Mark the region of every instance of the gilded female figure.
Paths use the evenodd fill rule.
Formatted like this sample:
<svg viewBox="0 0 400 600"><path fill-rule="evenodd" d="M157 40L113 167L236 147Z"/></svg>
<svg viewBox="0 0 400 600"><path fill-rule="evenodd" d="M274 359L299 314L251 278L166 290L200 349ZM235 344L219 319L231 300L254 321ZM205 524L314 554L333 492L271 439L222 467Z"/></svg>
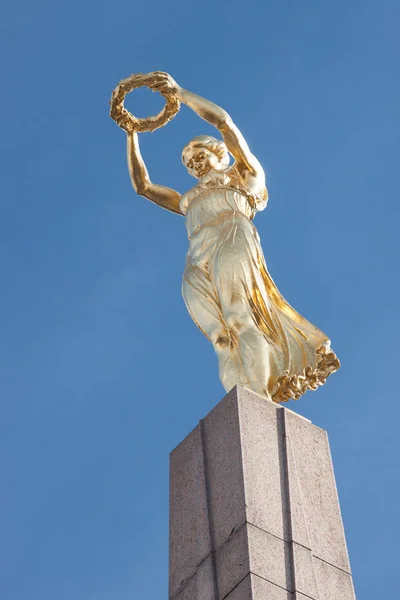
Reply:
<svg viewBox="0 0 400 600"><path fill-rule="evenodd" d="M113 118L127 133L129 169L133 186L137 193L163 208L185 217L189 243L189 247L183 279L183 296L190 315L199 328L212 343L217 354L220 378L227 392L237 384L277 402L297 399L308 389L317 389L340 365L325 334L295 311L280 294L268 272L258 233L253 223L254 215L266 207L268 198L264 171L256 158L250 151L244 138L227 113L215 104L182 88L166 73L156 72L152 89L173 96L219 130L223 141L207 136L199 136L191 140L183 149L182 160L188 171L197 181L194 187L182 195L174 190L151 182L139 149L138 134L125 110L114 110ZM230 165L230 154L235 159Z"/></svg>

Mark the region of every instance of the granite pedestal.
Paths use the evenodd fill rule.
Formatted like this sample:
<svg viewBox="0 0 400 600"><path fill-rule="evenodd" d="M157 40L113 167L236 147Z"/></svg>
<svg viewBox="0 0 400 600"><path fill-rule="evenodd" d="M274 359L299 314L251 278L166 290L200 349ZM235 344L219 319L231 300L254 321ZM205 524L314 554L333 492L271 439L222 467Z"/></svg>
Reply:
<svg viewBox="0 0 400 600"><path fill-rule="evenodd" d="M173 451L170 458L170 567L169 600L355 600L354 591L327 436L326 432L299 415L244 389L235 387Z"/></svg>

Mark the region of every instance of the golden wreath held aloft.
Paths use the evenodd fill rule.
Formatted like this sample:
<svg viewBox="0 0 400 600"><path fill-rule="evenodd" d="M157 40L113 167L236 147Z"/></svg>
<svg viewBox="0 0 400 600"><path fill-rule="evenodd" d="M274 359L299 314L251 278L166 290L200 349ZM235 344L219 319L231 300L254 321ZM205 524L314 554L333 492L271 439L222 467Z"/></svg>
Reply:
<svg viewBox="0 0 400 600"><path fill-rule="evenodd" d="M133 90L140 87L147 87L153 91L157 91L154 88L159 80L159 74L155 72L145 74L139 73L122 80L113 91L110 103L111 108L110 113L111 118L121 126L121 116L124 123L123 129L128 128L134 131L141 132L151 132L166 125L178 112L180 108L180 102L174 95L166 91L161 90L160 93L164 96L166 103L163 109L156 116L144 118L137 118L124 107L125 96Z"/></svg>

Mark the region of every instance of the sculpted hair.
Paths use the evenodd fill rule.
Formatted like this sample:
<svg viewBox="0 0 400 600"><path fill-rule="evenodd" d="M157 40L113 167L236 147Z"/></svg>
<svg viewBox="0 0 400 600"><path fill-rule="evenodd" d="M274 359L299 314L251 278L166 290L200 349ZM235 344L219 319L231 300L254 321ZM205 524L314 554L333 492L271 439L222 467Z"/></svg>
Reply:
<svg viewBox="0 0 400 600"><path fill-rule="evenodd" d="M230 160L229 153L225 143L211 136L207 135L201 135L192 139L184 148L182 152L182 161L185 165L185 155L191 148L204 147L215 154L222 164L223 168L228 167Z"/></svg>

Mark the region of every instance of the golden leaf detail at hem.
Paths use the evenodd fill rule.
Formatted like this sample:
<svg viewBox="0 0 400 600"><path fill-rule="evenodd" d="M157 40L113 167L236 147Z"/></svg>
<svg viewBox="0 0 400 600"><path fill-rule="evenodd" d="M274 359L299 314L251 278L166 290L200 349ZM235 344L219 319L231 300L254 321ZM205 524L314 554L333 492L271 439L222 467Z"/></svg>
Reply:
<svg viewBox="0 0 400 600"><path fill-rule="evenodd" d="M290 375L288 371L278 378L278 388L272 397L273 401L279 403L288 401L291 399L298 400L306 391L310 390L314 391L325 383L330 374L336 371L340 368L340 362L335 353L326 345L322 345L315 351L318 356L316 366L314 370L309 366L305 367L302 375Z"/></svg>

